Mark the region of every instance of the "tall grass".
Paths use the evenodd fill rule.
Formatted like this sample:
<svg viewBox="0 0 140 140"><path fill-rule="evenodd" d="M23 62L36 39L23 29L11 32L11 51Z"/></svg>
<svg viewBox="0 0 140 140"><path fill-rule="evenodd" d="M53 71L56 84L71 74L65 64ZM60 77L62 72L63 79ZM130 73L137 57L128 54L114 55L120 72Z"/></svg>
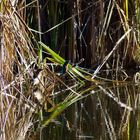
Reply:
<svg viewBox="0 0 140 140"><path fill-rule="evenodd" d="M0 128L1 132L0 135L0 139L6 140L19 139L25 139L25 137L29 129L33 124L31 123L32 121L32 112L29 112L31 106L34 106L34 104L31 100L32 92L31 83L29 79L31 79L32 75L32 71L29 66L33 64L36 59L36 55L33 49L33 45L29 37L28 31L25 25L24 26L24 21L22 21L19 14L16 10L15 7L12 7L11 2L4 0L6 1L1 1L0 6L1 6L0 17L1 26L0 24L1 31L0 64L0 80L0 90L1 88L0 95Z"/></svg>
<svg viewBox="0 0 140 140"><path fill-rule="evenodd" d="M66 119L64 111L66 109L76 102L78 102L90 95L94 95L97 91L112 100L118 105L124 108L123 115L120 119L120 126L117 128L118 134L116 133L115 125L111 119L107 106L108 102L104 102L103 98L99 96L96 97L96 103L100 106L100 110L103 117L100 118L106 127L102 132L102 136L106 138L116 139L118 135L123 135L131 132L130 128L132 125L129 112L133 110L133 103L138 103L134 101L131 102L126 92L125 94L126 102L121 102L120 92L118 92L116 96L113 89L106 89L103 82L110 81L114 84L125 84L127 74L123 69L130 67L134 68L134 66L140 62L139 55L139 2L137 1L132 2L131 0L119 1L112 0L108 1L104 0L96 1L86 0L88 1L79 1L35 0L31 1L27 0L18 1L2 0L0 3L0 44L0 90L0 139L5 140L16 140L33 139L34 133L43 133L48 125L50 130L50 123L55 123L58 128L61 123L55 119L60 115L60 118L66 121L66 125L69 130L73 128ZM82 57L86 60L80 65L85 68L91 68L86 70L68 63L68 68L63 81L63 76L59 77L53 69L55 67L50 68L48 64L54 65L55 62L59 65L63 65L66 59L74 63L78 62ZM113 79L108 79L97 76L103 68L106 69L113 69L111 77ZM84 127L80 121L78 134L82 133ZM83 90L81 86L86 85L87 80L89 84L89 88ZM118 75L120 67L125 78ZM67 78L72 79L71 85L67 85ZM128 134L127 135L127 139L134 138ZM107 129L108 137L104 135ZM79 109L77 104L76 111ZM93 73L89 73L90 69ZM95 72L92 71L96 68ZM127 85L126 87L129 92ZM52 132L57 132L57 130Z"/></svg>

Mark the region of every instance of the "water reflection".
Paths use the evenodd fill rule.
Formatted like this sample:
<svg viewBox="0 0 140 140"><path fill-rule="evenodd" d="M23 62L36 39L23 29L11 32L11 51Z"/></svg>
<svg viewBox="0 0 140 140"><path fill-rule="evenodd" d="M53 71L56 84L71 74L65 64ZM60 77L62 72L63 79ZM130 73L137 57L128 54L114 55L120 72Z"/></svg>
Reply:
<svg viewBox="0 0 140 140"><path fill-rule="evenodd" d="M89 139L96 140L140 140L140 121L139 123L140 117L140 105L139 103L140 99L139 90L139 86L132 81L125 81L123 82L104 82L95 88L95 85L87 84L85 88L90 88L89 92L84 95L87 97L75 103L66 109L60 116L41 131L41 139L44 140L91 140ZM78 90L86 90L82 87L83 89Z"/></svg>

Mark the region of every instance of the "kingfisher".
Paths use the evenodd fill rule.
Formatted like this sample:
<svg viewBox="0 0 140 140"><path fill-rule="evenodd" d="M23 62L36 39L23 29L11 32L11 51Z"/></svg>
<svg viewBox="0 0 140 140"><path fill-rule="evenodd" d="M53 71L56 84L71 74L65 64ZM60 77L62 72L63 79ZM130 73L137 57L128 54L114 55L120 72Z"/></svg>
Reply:
<svg viewBox="0 0 140 140"><path fill-rule="evenodd" d="M62 76L64 74L65 74L68 68L68 64L69 62L70 61L66 60L63 65L61 71Z"/></svg>
<svg viewBox="0 0 140 140"><path fill-rule="evenodd" d="M73 64L71 64L69 60L65 60L65 61L62 67L61 71L61 75L65 74L68 69L68 64L70 63L72 66L73 67L77 66L83 62L84 60L84 58L80 59L81 60L77 63Z"/></svg>

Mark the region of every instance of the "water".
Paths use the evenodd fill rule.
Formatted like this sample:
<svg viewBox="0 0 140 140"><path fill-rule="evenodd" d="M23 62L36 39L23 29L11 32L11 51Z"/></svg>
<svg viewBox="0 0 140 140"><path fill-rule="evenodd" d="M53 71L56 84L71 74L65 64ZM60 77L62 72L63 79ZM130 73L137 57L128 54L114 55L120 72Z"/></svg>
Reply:
<svg viewBox="0 0 140 140"><path fill-rule="evenodd" d="M77 90L84 90L90 88L90 89L87 93L83 94L88 96L87 97L75 103L70 106L64 111L51 123L46 127L41 130L38 140L40 136L42 140L139 140L140 138L140 92L139 83L134 83L133 79L129 79L125 81L105 81L101 83L98 87L89 83L85 86Z"/></svg>

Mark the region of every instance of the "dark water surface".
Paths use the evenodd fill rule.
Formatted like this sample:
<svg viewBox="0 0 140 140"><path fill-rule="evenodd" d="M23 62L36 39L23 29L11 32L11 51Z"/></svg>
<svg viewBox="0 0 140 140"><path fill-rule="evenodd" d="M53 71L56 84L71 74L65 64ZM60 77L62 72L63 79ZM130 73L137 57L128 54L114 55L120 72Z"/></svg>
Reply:
<svg viewBox="0 0 140 140"><path fill-rule="evenodd" d="M83 99L75 103L66 109L60 116L41 131L41 139L44 140L139 140L140 138L140 91L139 84L134 82L132 79L127 81L121 82L103 82L99 88L89 91L90 95ZM88 85L87 88L92 87L92 85ZM85 90L85 88L82 89Z"/></svg>

